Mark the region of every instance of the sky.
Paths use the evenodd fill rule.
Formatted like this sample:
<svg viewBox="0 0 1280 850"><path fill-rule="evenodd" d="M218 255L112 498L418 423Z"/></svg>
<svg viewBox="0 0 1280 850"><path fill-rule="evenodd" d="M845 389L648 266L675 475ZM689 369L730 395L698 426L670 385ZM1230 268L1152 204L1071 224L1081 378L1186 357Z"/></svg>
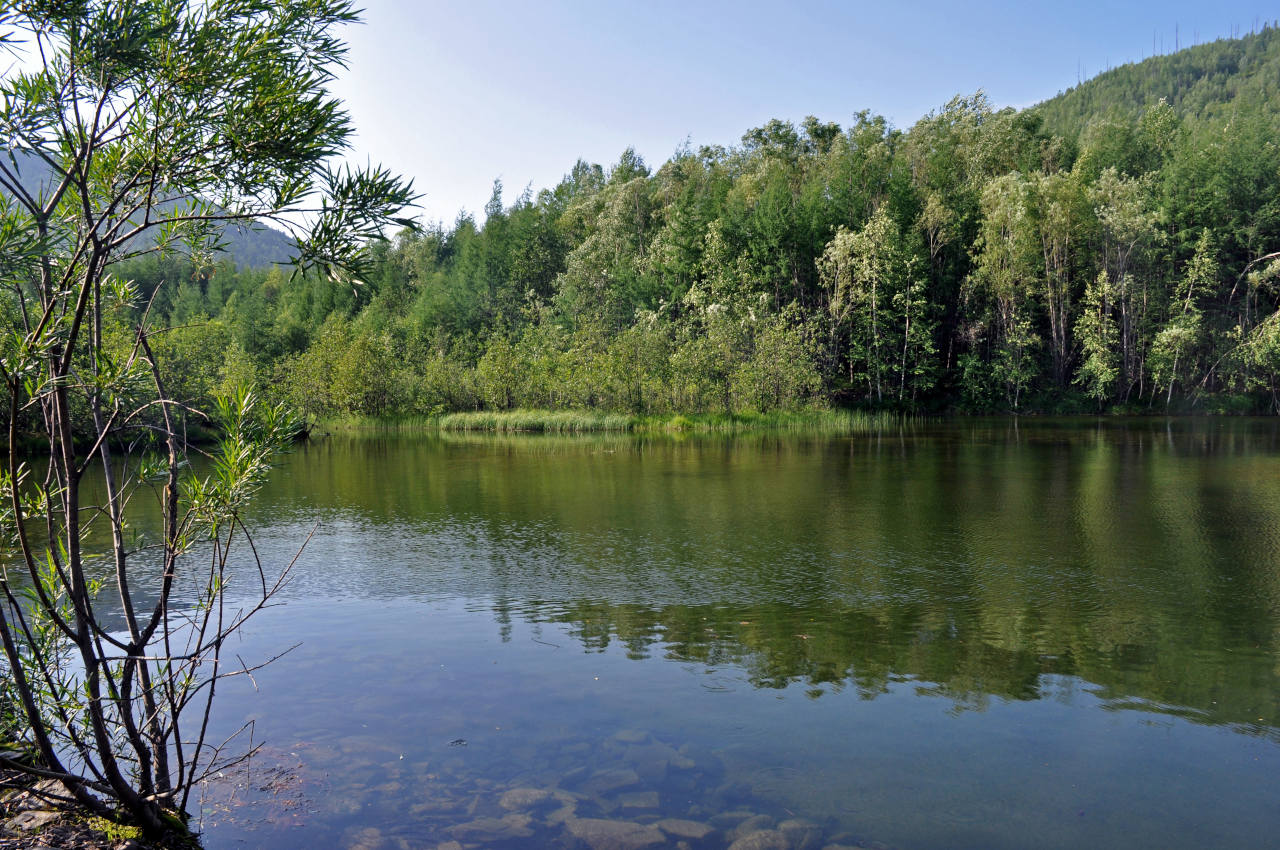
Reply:
<svg viewBox="0 0 1280 850"><path fill-rule="evenodd" d="M414 179L422 220L452 224L461 209L480 216L498 178L509 206L528 185L535 191L556 185L579 158L610 167L630 145L655 169L683 145L735 145L746 131L776 118L798 123L808 115L847 126L852 115L865 108L904 129L955 95L984 89L996 107L1033 105L1109 68L1196 43L1245 34L1280 15L1273 1L1065 2L911 2L714 2L654 0L643 2L364 0L364 23L346 28L349 67L331 87L350 112L357 132L350 158L380 164Z"/></svg>

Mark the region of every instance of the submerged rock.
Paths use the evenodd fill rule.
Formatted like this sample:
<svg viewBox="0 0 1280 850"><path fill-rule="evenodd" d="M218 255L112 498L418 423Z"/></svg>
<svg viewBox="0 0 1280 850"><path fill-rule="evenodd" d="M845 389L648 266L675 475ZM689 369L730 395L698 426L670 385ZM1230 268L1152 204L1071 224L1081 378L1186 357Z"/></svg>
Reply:
<svg viewBox="0 0 1280 850"><path fill-rule="evenodd" d="M510 811L530 810L554 800L551 790L534 788L515 788L504 793L499 800L499 805L504 809Z"/></svg>
<svg viewBox="0 0 1280 850"><path fill-rule="evenodd" d="M713 815L710 819L711 823L721 828L728 828L733 827L751 818L757 816L755 812L740 810L736 811L719 812Z"/></svg>
<svg viewBox="0 0 1280 850"><path fill-rule="evenodd" d="M791 850L809 850L817 845L822 837L822 829L820 825L807 819L795 818L778 823L777 829L787 838Z"/></svg>
<svg viewBox="0 0 1280 850"><path fill-rule="evenodd" d="M500 818L482 817L468 823L460 824L450 828L449 832L458 838L465 840L500 840L531 837L534 831L528 827L533 819L526 814L513 813Z"/></svg>
<svg viewBox="0 0 1280 850"><path fill-rule="evenodd" d="M664 781L673 759L683 759L674 749L657 741L646 744L628 747L624 755L626 762L633 766L643 781L649 784L658 784Z"/></svg>
<svg viewBox="0 0 1280 850"><path fill-rule="evenodd" d="M572 794L557 789L553 794L554 799L562 805L548 814L545 819L546 823L553 825L562 823L575 817L579 800Z"/></svg>
<svg viewBox="0 0 1280 850"><path fill-rule="evenodd" d="M657 809L659 805L659 793L655 791L637 791L622 794L618 796L617 801L623 809Z"/></svg>
<svg viewBox="0 0 1280 850"><path fill-rule="evenodd" d="M380 829L372 827L366 827L358 830L345 842L344 847L348 850L377 850L385 845Z"/></svg>
<svg viewBox="0 0 1280 850"><path fill-rule="evenodd" d="M786 836L781 831L768 829L755 831L738 838L730 845L729 850L790 850L790 844Z"/></svg>
<svg viewBox="0 0 1280 850"><path fill-rule="evenodd" d="M673 764L673 766L683 769L691 769L695 767L702 772L709 775L718 776L722 775L724 771L724 766L722 761L712 750L694 745L684 744L676 751L685 761Z"/></svg>
<svg viewBox="0 0 1280 850"><path fill-rule="evenodd" d="M559 784L568 787L572 787L589 775L589 768L583 764L566 771L561 778Z"/></svg>
<svg viewBox="0 0 1280 850"><path fill-rule="evenodd" d="M664 843L665 839L663 832L653 826L642 825L634 822L599 819L572 819L565 824L571 834L587 844L594 850L638 850L642 848Z"/></svg>
<svg viewBox="0 0 1280 850"><path fill-rule="evenodd" d="M354 815L362 809L364 804L361 798L353 796L336 796L326 802L326 809L332 813L345 816Z"/></svg>
<svg viewBox="0 0 1280 850"><path fill-rule="evenodd" d="M582 790L588 794L601 795L630 788L640 784L640 778L636 771L628 768L615 768L598 771L582 785Z"/></svg>
<svg viewBox="0 0 1280 850"><path fill-rule="evenodd" d="M770 830L774 825L774 819L768 815L759 814L744 819L728 833L728 839L732 842L744 836L764 830Z"/></svg>
<svg viewBox="0 0 1280 850"><path fill-rule="evenodd" d="M441 794L433 794L423 801L410 805L409 810L410 814L419 817L456 811L461 805L459 801Z"/></svg>
<svg viewBox="0 0 1280 850"><path fill-rule="evenodd" d="M654 825L670 836L678 838L686 838L696 840L704 838L714 830L713 826L696 821L670 818L656 822Z"/></svg>

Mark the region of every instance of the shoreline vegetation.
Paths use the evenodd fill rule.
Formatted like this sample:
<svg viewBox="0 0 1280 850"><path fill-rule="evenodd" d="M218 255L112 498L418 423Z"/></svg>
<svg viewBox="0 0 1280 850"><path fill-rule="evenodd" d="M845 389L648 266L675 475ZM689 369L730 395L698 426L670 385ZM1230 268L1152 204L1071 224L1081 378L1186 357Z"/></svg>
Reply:
<svg viewBox="0 0 1280 850"><path fill-rule="evenodd" d="M297 558L259 561L242 513L302 419L279 398L264 399L260 382L228 376L224 392L185 394L151 340L171 330L124 270L139 258L182 254L195 263L224 243L219 233L271 223L288 231L295 271L351 287L371 274L369 242L393 227L412 232L417 224L402 214L418 197L410 182L379 166L341 162L355 128L328 84L346 63L342 33L361 19L351 0L217 2L100 0L88 3L5 3L0 9L0 46L16 59L0 73L0 121L5 127L0 186L0 373L6 390L8 451L0 470L0 534L5 552L0 582L0 741L13 740L0 756L1 792L30 776L37 809L0 821L0 848L17 847L81 845L45 835L62 807L105 826L126 825L148 841L186 843L208 782L220 781L257 751L250 722L227 736L212 720L222 681L259 671L272 657L245 662L229 645L284 587ZM188 437L193 422L217 435L200 453L209 472L194 470ZM229 579L252 554L258 580L226 597ZM144 542L134 526L143 501L150 526ZM27 437L41 442L28 458L16 450Z"/></svg>
<svg viewBox="0 0 1280 850"><path fill-rule="evenodd" d="M676 414L668 416L645 416L586 411L557 411L520 409L508 411L474 411L434 416L342 416L317 419L311 426L307 436L452 433L456 434L603 435L670 436L781 434L834 437L881 433L930 422L959 421L989 422L992 416L969 414L927 416L886 411L812 409L765 413L709 414ZM1020 420L1032 423L1090 420L1109 423L1168 421L1183 423L1246 419L1273 420L1274 416L1215 413L1183 414L1110 412L1081 414L1025 414L994 417L1014 423Z"/></svg>
<svg viewBox="0 0 1280 850"><path fill-rule="evenodd" d="M374 241L369 271L356 285L213 258L141 257L120 269L159 326L153 345L167 388L199 410L229 387L248 384L313 421L352 417L440 417L459 411L553 410L563 416L496 413L488 426L469 415L451 427L564 431L657 428L648 417L721 416L736 429L740 413L822 409L891 410L906 414L1280 414L1280 118L1269 84L1280 71L1280 29L1269 26L1246 38L1213 42L1113 70L1030 109L996 108L982 91L960 96L906 128L865 111L836 122L774 120L746 131L736 145L687 146L653 166L628 148L612 166L577 161L558 185L509 197L497 182L485 210Z"/></svg>
<svg viewBox="0 0 1280 850"><path fill-rule="evenodd" d="M899 426L912 417L896 413L815 409L764 413L709 414L678 414L667 416L650 416L584 411L520 409L507 411L477 411L453 413L432 417L407 416L403 417L342 416L319 419L311 430L311 434L379 432L472 432L570 434L602 433L663 434L805 433L837 436L870 433Z"/></svg>

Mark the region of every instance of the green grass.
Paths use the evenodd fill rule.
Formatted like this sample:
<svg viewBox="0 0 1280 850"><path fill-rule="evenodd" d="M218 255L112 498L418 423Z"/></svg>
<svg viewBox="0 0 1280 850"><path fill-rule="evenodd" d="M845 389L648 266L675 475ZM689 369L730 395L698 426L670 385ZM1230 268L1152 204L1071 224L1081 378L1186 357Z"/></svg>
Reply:
<svg viewBox="0 0 1280 850"><path fill-rule="evenodd" d="M371 432L418 432L426 430L435 430L439 418L419 415L410 415L383 417L374 417L351 415L342 416L323 418L317 421L310 431L312 435L328 433L337 433L341 434Z"/></svg>
<svg viewBox="0 0 1280 850"><path fill-rule="evenodd" d="M120 824L106 818L97 816L89 816L85 822L89 827L104 834L112 844L123 841L142 838L142 831L139 827Z"/></svg>
<svg viewBox="0 0 1280 850"><path fill-rule="evenodd" d="M575 434L584 433L698 434L777 433L844 435L869 433L898 428L909 420L896 413L812 409L788 412L717 414L682 414L646 416L590 411L562 411L528 410L463 412L434 417L414 416L387 418L354 417L350 416L321 420L314 431L320 433L386 433L431 431L462 432Z"/></svg>
<svg viewBox="0 0 1280 850"><path fill-rule="evenodd" d="M785 412L681 415L650 418L641 421L633 430L651 432L678 432L731 434L756 432L840 435L868 433L897 428L905 422L904 417L896 413L830 410L817 409Z"/></svg>
<svg viewBox="0 0 1280 850"><path fill-rule="evenodd" d="M627 415L580 411L515 410L498 412L472 412L449 414L438 419L438 428L448 431L486 431L502 433L518 432L569 433L610 431L619 432L633 431L636 419Z"/></svg>

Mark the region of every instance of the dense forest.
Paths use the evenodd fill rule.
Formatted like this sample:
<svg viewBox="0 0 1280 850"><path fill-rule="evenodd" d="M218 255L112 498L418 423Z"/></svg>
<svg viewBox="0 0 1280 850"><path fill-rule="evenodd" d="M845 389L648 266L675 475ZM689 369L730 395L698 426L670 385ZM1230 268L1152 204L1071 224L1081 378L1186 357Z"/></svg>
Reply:
<svg viewBox="0 0 1280 850"><path fill-rule="evenodd" d="M737 146L684 147L655 168L628 149L611 167L579 161L556 187L508 196L498 182L482 214L402 233L375 246L374 274L357 287L317 278L292 278L285 268L238 269L231 263L145 256L123 266L165 326L156 343L175 392L194 401L244 380L284 397L310 416L430 414L469 409L596 409L646 414L759 411L830 405L924 412L1278 412L1280 401L1280 30L1272 26L1240 40L1222 40L1115 69L1030 110L995 109L983 93L959 96L904 131L865 111L843 124L807 118L798 126L778 119L746 132Z"/></svg>

